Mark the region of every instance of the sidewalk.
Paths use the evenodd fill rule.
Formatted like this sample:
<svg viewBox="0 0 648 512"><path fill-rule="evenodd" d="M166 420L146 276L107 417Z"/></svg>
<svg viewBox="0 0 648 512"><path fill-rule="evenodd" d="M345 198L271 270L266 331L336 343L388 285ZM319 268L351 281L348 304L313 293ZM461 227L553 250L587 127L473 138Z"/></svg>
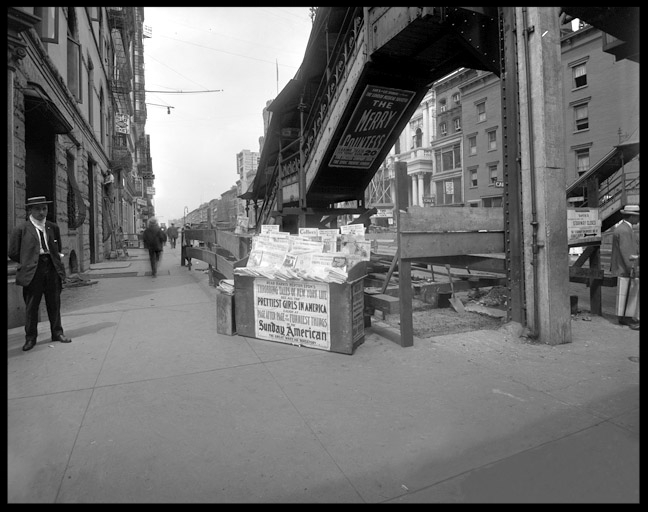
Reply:
<svg viewBox="0 0 648 512"><path fill-rule="evenodd" d="M414 347L402 348L391 340L394 332L376 320L353 356L216 333L216 289L208 285L207 264L195 260L191 271L180 265L180 248L166 247L157 279L151 277L145 250L129 249L128 267L103 264L83 276L96 283L63 290L63 326L72 344L51 343L47 321L40 323L37 347L23 353L24 328L8 329L8 503L577 503L639 503L639 333L614 324L604 317L572 321L572 343L558 346L525 344L502 328L414 340Z"/></svg>

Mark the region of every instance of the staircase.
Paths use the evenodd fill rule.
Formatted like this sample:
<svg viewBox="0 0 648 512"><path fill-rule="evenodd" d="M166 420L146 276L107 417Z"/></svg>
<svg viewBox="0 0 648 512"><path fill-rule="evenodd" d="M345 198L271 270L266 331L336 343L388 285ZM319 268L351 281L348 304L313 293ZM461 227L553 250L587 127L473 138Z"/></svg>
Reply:
<svg viewBox="0 0 648 512"><path fill-rule="evenodd" d="M499 74L499 31L497 8L403 7L318 7L303 62L295 76L268 107L271 116L254 182L248 191L240 197L261 206L257 227L274 218L287 231L294 231L297 226L321 226L326 222L335 222L336 215L365 214L365 191L397 138L434 81L461 67L487 70ZM355 206L339 208L344 203Z"/></svg>
<svg viewBox="0 0 648 512"><path fill-rule="evenodd" d="M628 203L639 204L640 181L638 160L639 152L639 143L638 135L632 139L618 145L567 188L567 198L574 207L599 207L599 219L602 221L601 232L605 233L622 219L620 211ZM591 201L587 194L590 188L597 190L598 195L595 201Z"/></svg>

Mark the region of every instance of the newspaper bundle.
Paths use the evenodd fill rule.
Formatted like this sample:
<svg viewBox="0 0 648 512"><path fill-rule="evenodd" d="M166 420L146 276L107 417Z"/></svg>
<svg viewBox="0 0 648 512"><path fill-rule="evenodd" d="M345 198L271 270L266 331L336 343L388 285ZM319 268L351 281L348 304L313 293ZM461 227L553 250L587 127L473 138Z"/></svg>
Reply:
<svg viewBox="0 0 648 512"><path fill-rule="evenodd" d="M246 267L234 268L234 274L280 280L309 280L340 283L346 282L349 270L361 261L370 260L370 242L364 239L364 226L358 225L344 226L338 229L300 228L298 235L281 232L274 225L270 226L262 226L261 234L253 237L251 250Z"/></svg>

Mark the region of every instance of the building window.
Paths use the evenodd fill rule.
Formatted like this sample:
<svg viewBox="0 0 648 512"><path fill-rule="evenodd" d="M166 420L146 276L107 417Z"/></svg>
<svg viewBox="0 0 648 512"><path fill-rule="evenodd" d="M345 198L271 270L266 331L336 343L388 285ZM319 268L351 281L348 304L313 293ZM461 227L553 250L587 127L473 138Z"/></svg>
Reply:
<svg viewBox="0 0 648 512"><path fill-rule="evenodd" d="M461 157L460 144L456 144L454 145L445 147L435 151L436 172L442 172L454 170L461 168Z"/></svg>
<svg viewBox="0 0 648 512"><path fill-rule="evenodd" d="M395 148L395 154L397 154L397 155L401 153L401 149L400 138L401 137L397 138L394 148Z"/></svg>
<svg viewBox="0 0 648 512"><path fill-rule="evenodd" d="M581 64L577 65L572 68L574 80L574 87L577 88L583 87L587 85L586 63Z"/></svg>
<svg viewBox="0 0 648 512"><path fill-rule="evenodd" d="M478 179L477 170L476 168L474 169L469 169L470 187L475 189L478 185Z"/></svg>
<svg viewBox="0 0 648 512"><path fill-rule="evenodd" d="M68 87L78 102L81 102L81 79L82 73L81 48L78 39L78 34L75 7L68 8L67 31L67 83Z"/></svg>
<svg viewBox="0 0 648 512"><path fill-rule="evenodd" d="M492 130L487 133L488 139L488 144L489 150L495 150L497 149L496 130Z"/></svg>
<svg viewBox="0 0 648 512"><path fill-rule="evenodd" d="M482 199L482 203L484 207L502 207L502 197L500 196L501 197L484 198Z"/></svg>
<svg viewBox="0 0 648 512"><path fill-rule="evenodd" d="M106 116L104 99L104 95L103 88L101 88L99 94L99 112L100 134L100 143L105 146L106 138L105 140L106 134L106 125L107 127L105 116Z"/></svg>
<svg viewBox="0 0 648 512"><path fill-rule="evenodd" d="M480 103L476 105L477 110L478 122L482 122L486 121L486 112L485 101Z"/></svg>
<svg viewBox="0 0 648 512"><path fill-rule="evenodd" d="M439 110L441 113L446 112L447 108L446 101L446 99L440 99L439 102Z"/></svg>
<svg viewBox="0 0 648 512"><path fill-rule="evenodd" d="M461 105L460 104L460 95L459 93L455 93L454 95L453 93L452 99L455 106Z"/></svg>
<svg viewBox="0 0 648 512"><path fill-rule="evenodd" d="M576 170L579 176L585 173L589 168L590 164L589 149L584 149L575 151L576 159Z"/></svg>
<svg viewBox="0 0 648 512"><path fill-rule="evenodd" d="M461 122L460 118L456 118L455 120L454 118L454 128L455 132L460 132L461 130Z"/></svg>
<svg viewBox="0 0 648 512"><path fill-rule="evenodd" d="M582 104L584 105L574 106L575 131L585 130L589 128L588 109L588 104Z"/></svg>
<svg viewBox="0 0 648 512"><path fill-rule="evenodd" d="M415 135L415 147L420 148L418 147L422 147L422 140L423 134L421 128L417 128Z"/></svg>
<svg viewBox="0 0 648 512"><path fill-rule="evenodd" d="M88 73L87 77L88 81L87 87L88 93L88 122L90 126L94 128L94 103L93 99L94 91L93 83L94 77L94 65L90 57L88 55Z"/></svg>
<svg viewBox="0 0 648 512"><path fill-rule="evenodd" d="M71 228L76 228L77 211L76 206L76 199L75 192L69 177L70 174L74 175L75 163L74 157L69 152L66 156L66 160L68 176L67 185L67 210L68 226Z"/></svg>
<svg viewBox="0 0 648 512"><path fill-rule="evenodd" d="M446 122L442 122L440 125L440 129L441 135L447 135L447 124Z"/></svg>
<svg viewBox="0 0 648 512"><path fill-rule="evenodd" d="M476 136L472 136L468 138L469 148L469 154L472 155L476 155L477 153L477 144L476 140L477 138Z"/></svg>
<svg viewBox="0 0 648 512"><path fill-rule="evenodd" d="M497 165L490 165L488 166L489 176L489 183L494 185L494 184L498 182L498 169Z"/></svg>
<svg viewBox="0 0 648 512"><path fill-rule="evenodd" d="M58 43L58 13L59 11L57 7L35 7L34 14L42 19L35 25L40 35L41 41L46 42Z"/></svg>
<svg viewBox="0 0 648 512"><path fill-rule="evenodd" d="M455 178L453 179L440 181L436 182L436 192L437 206L446 205L460 204L462 201L461 178Z"/></svg>

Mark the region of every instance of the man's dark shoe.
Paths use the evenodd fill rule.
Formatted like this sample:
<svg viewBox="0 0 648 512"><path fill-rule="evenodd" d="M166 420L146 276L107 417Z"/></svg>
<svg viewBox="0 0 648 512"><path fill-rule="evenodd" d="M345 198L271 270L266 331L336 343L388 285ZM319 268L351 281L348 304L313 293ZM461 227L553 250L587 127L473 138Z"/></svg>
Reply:
<svg viewBox="0 0 648 512"><path fill-rule="evenodd" d="M72 340L69 338L68 338L62 334L52 337L52 341L58 341L62 343L70 343Z"/></svg>
<svg viewBox="0 0 648 512"><path fill-rule="evenodd" d="M35 345L36 343L36 339L27 339L22 349L23 351L27 351L32 349Z"/></svg>
<svg viewBox="0 0 648 512"><path fill-rule="evenodd" d="M631 318L631 317L619 317L618 321L619 325L631 326L638 323L635 321Z"/></svg>
<svg viewBox="0 0 648 512"><path fill-rule="evenodd" d="M635 323L633 324L629 324L629 328L633 330L639 330L639 323Z"/></svg>

